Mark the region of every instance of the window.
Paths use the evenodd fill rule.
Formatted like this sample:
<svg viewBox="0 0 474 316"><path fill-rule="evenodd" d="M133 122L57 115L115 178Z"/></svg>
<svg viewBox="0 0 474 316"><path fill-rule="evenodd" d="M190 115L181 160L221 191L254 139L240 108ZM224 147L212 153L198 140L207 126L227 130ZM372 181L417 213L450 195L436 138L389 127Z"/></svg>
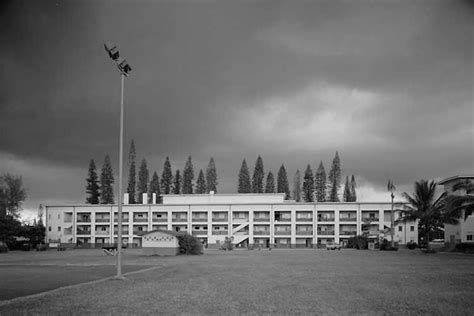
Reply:
<svg viewBox="0 0 474 316"><path fill-rule="evenodd" d="M467 235L467 240L469 241L473 241L473 235L471 234L469 235Z"/></svg>
<svg viewBox="0 0 474 316"><path fill-rule="evenodd" d="M104 226L102 226L101 229L101 231L105 231L108 229Z"/></svg>
<svg viewBox="0 0 474 316"><path fill-rule="evenodd" d="M403 230L402 226L397 227L399 228L399 232L402 232Z"/></svg>
<svg viewBox="0 0 474 316"><path fill-rule="evenodd" d="M51 231L51 226L49 226L48 229L48 231Z"/></svg>
<svg viewBox="0 0 474 316"><path fill-rule="evenodd" d="M414 230L415 227L414 226L410 226L410 231L413 232L414 232L415 228Z"/></svg>
<svg viewBox="0 0 474 316"><path fill-rule="evenodd" d="M58 231L61 231L61 226L58 226Z"/></svg>

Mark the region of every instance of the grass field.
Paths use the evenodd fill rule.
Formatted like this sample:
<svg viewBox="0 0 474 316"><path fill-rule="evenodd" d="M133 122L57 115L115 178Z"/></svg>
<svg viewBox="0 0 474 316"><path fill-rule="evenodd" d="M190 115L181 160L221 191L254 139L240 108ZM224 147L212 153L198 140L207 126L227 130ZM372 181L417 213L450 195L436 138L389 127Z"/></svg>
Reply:
<svg viewBox="0 0 474 316"><path fill-rule="evenodd" d="M340 251L283 249L251 251L242 250L229 252L209 251L203 256L154 257L142 257L139 251L129 251L124 256L124 266L130 268L157 267L150 270L129 275L124 281L114 280L80 285L32 297L19 298L9 301L0 301L0 314L5 315L13 313L70 314L183 314L187 315L206 314L226 315L234 314L389 314L472 315L474 308L474 256L455 254L423 254L418 251L407 251L391 252L344 250ZM99 250L75 250L64 254L55 252L39 253L11 253L0 257L0 277L4 267L20 264L36 268L48 267L52 278L68 278L62 272L51 267L75 266L80 267L108 267L113 269L116 258L101 256Z"/></svg>

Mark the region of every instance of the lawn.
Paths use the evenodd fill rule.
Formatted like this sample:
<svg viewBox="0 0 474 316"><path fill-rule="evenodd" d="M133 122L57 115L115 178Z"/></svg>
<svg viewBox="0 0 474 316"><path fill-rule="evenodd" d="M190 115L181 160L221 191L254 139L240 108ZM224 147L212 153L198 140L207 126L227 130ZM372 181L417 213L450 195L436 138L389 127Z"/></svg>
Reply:
<svg viewBox="0 0 474 316"><path fill-rule="evenodd" d="M156 266L155 269L130 275L123 281L113 280L67 288L43 295L0 302L0 314L20 313L61 314L66 312L74 314L185 314L189 315L204 314L376 314L418 314L443 315L448 314L465 315L472 314L474 307L474 256L457 254L423 254L418 251L385 252L348 250L337 251L294 249L290 250L277 249L273 250L251 251L242 250L229 252L209 251L203 256L143 257L137 252L130 252L124 255L124 266ZM114 258L98 257L97 253L84 251L80 257L81 251L71 251L67 260L74 260L74 255L81 259L81 264L108 264L112 267ZM55 253L44 257L46 262L61 265L62 259ZM13 263L14 259L0 257L0 263ZM41 264L42 260L37 260L36 266Z"/></svg>

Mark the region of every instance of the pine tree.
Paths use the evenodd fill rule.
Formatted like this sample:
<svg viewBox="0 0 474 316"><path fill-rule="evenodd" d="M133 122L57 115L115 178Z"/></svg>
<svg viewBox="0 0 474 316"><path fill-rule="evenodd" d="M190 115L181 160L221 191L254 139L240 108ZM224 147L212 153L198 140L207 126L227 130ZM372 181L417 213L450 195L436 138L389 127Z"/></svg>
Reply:
<svg viewBox="0 0 474 316"><path fill-rule="evenodd" d="M207 190L206 186L206 182L203 171L201 169L198 176L196 184L196 193L199 194L205 194Z"/></svg>
<svg viewBox="0 0 474 316"><path fill-rule="evenodd" d="M301 179L300 172L301 171L297 170L294 177L294 182L293 197L296 202L300 202L301 200Z"/></svg>
<svg viewBox="0 0 474 316"><path fill-rule="evenodd" d="M357 200L356 187L356 183L354 175L352 175L350 183L350 188L351 202L356 202Z"/></svg>
<svg viewBox="0 0 474 316"><path fill-rule="evenodd" d="M170 194L172 190L173 178L171 166L170 162L169 157L166 157L163 170L162 173L161 183L161 187L163 194Z"/></svg>
<svg viewBox="0 0 474 316"><path fill-rule="evenodd" d="M326 173L322 162L321 160L315 176L315 189L316 201L319 202L325 202L326 200L326 189L327 191L326 182Z"/></svg>
<svg viewBox="0 0 474 316"><path fill-rule="evenodd" d="M139 178L138 187L137 186L138 192L138 199L136 199L142 203L146 202L148 201L143 201L143 194L148 192L149 174L148 168L147 167L147 163L145 158L143 158L140 166L138 178Z"/></svg>
<svg viewBox="0 0 474 316"><path fill-rule="evenodd" d="M252 192L255 193L263 193L264 191L264 183L263 185L264 179L264 170L263 161L261 157L262 156L258 156L255 166L253 175L252 180Z"/></svg>
<svg viewBox="0 0 474 316"><path fill-rule="evenodd" d="M348 176L346 176L346 179L343 192L343 201L346 202L351 202L351 194L349 180Z"/></svg>
<svg viewBox="0 0 474 316"><path fill-rule="evenodd" d="M308 164L305 172L303 186L303 197L305 202L313 202L314 200L314 182L313 173L311 168L309 164Z"/></svg>
<svg viewBox="0 0 474 316"><path fill-rule="evenodd" d="M156 171L155 171L152 176L149 187L149 200L151 203L153 194L154 192L156 195L156 203L161 203L160 188L160 183L159 178Z"/></svg>
<svg viewBox="0 0 474 316"><path fill-rule="evenodd" d="M129 194L129 203L132 204L136 203L137 199L136 198L136 165L135 161L136 157L135 145L133 139L131 142L128 159L129 174L128 179L127 193Z"/></svg>
<svg viewBox="0 0 474 316"><path fill-rule="evenodd" d="M206 190L208 194L210 191L214 191L214 193L217 193L217 183L218 185L217 178L217 173L215 163L213 158L211 156L206 172Z"/></svg>
<svg viewBox="0 0 474 316"><path fill-rule="evenodd" d="M283 164L282 164L278 172L277 177L277 193L285 193L285 200L288 200L290 197L290 191L288 179L286 170Z"/></svg>
<svg viewBox="0 0 474 316"><path fill-rule="evenodd" d="M244 159L241 166L239 173L238 192L239 193L250 193L251 191L250 177L248 168L246 162L246 160Z"/></svg>
<svg viewBox="0 0 474 316"><path fill-rule="evenodd" d="M183 180L182 186L182 190L183 194L192 194L193 192L193 188L194 172L192 163L191 158L191 156L189 156L184 168L183 173L183 177L182 182Z"/></svg>
<svg viewBox="0 0 474 316"><path fill-rule="evenodd" d="M275 192L275 188L274 177L271 171L270 171L267 176L266 182L265 193L273 193Z"/></svg>
<svg viewBox="0 0 474 316"><path fill-rule="evenodd" d="M329 193L328 200L330 202L340 202L338 194L341 184L341 165L339 156L337 150L334 158L328 178L328 189Z"/></svg>
<svg viewBox="0 0 474 316"><path fill-rule="evenodd" d="M114 195L112 186L114 182L114 178L112 169L111 164L110 158L107 154L105 157L103 166L101 171L100 180L100 204L114 204Z"/></svg>
<svg viewBox="0 0 474 316"><path fill-rule="evenodd" d="M86 203L89 204L99 204L99 195L100 197L99 188L99 181L94 160L92 159L90 162L88 174L88 178L86 180L87 184L86 188L86 192L88 195L86 199Z"/></svg>
<svg viewBox="0 0 474 316"><path fill-rule="evenodd" d="M179 169L175 171L176 172L173 185L173 194L181 194L181 181L182 181Z"/></svg>

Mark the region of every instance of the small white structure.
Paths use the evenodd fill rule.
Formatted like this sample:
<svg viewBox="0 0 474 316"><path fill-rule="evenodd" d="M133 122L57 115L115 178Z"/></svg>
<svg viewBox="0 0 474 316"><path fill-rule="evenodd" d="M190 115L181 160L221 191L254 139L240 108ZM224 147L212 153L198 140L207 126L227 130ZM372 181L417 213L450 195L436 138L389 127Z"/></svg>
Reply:
<svg viewBox="0 0 474 316"><path fill-rule="evenodd" d="M148 255L175 255L179 254L179 244L178 239L176 233L169 231L159 230L155 230L142 235L142 248L143 254Z"/></svg>

